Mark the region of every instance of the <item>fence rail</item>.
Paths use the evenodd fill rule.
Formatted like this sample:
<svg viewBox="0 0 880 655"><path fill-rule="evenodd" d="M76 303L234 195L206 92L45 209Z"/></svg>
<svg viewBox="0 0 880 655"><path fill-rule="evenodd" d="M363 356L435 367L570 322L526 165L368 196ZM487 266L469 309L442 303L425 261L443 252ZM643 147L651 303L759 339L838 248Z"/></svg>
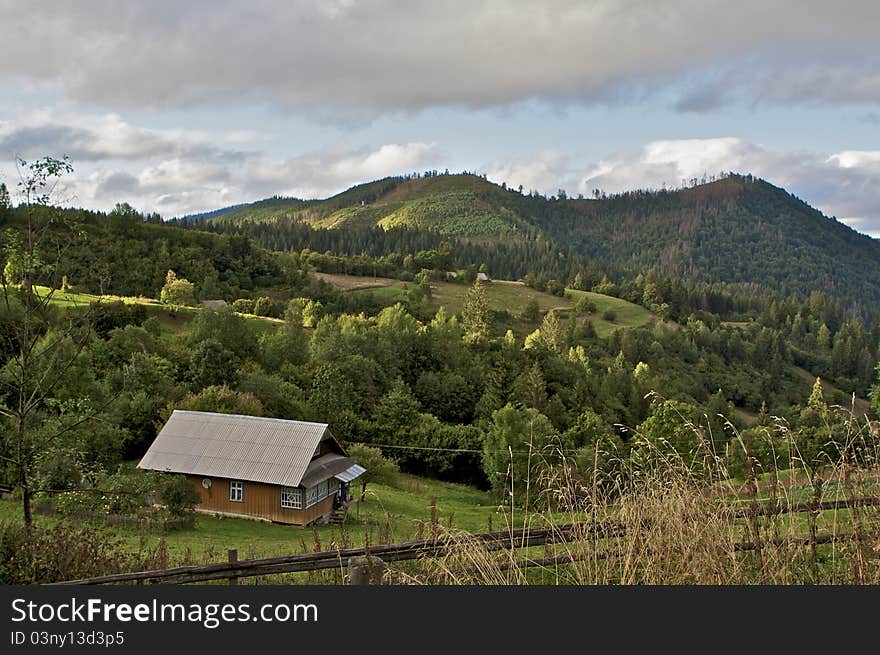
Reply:
<svg viewBox="0 0 880 655"><path fill-rule="evenodd" d="M109 575L51 583L55 585L93 585L123 583L178 584L227 579L232 583L239 578L285 573L338 569L344 571L350 558L368 556L378 557L385 562L395 562L442 554L452 545L464 541L479 544L491 551L507 549L514 550L559 543L571 542L590 534L598 534L602 538L611 538L623 535L623 525L614 519L595 523L575 523L558 526L488 532L455 538L442 536L438 538L362 547L249 560L237 560L237 551L229 550L229 561ZM760 516L880 506L880 496L856 499L801 503L787 506L765 504L761 507L743 508L733 513L732 518L739 519ZM818 535L801 539L770 540L760 543L750 541L734 544L734 549L738 552L788 544L805 545L831 543L835 541L851 539L862 540L864 535L847 534ZM575 560L570 556L536 559L525 559L520 562L523 567L568 564Z"/></svg>

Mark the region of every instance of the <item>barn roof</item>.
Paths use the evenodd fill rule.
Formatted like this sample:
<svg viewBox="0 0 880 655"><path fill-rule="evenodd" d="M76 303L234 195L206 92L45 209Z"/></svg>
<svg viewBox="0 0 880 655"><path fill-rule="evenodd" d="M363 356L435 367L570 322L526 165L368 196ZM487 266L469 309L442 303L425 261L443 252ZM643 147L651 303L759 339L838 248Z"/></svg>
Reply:
<svg viewBox="0 0 880 655"><path fill-rule="evenodd" d="M139 463L137 468L274 484L294 487L300 485L320 442L325 439L335 439L326 424L269 418L193 411L175 410Z"/></svg>

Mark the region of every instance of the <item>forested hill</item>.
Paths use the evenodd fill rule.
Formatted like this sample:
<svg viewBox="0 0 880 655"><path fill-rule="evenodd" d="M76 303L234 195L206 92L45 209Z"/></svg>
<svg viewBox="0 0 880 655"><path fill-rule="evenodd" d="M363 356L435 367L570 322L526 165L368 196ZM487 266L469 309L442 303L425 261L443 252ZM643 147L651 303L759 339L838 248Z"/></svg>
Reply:
<svg viewBox="0 0 880 655"><path fill-rule="evenodd" d="M248 227L260 223L261 246L273 247L269 224L277 224L280 231L293 224L321 230L359 231L359 244L363 243L363 230L376 229L376 239L387 244L389 239L378 233L395 231L423 233L425 244L445 239L471 244L535 242L611 267L637 272L652 269L665 276L686 277L703 282L755 283L784 295L795 293L807 297L816 288L850 303L880 307L880 243L823 214L786 191L751 176L732 175L713 182L675 191L637 191L595 199L528 194L491 183L475 174L430 174L423 176L388 178L357 186L327 200L272 199L222 212L209 220L211 229L251 232ZM562 278L572 273L571 261L545 274ZM292 241L289 247L309 245L308 240ZM535 271L504 271L509 275ZM328 237L318 237L316 243L325 243Z"/></svg>
<svg viewBox="0 0 880 655"><path fill-rule="evenodd" d="M597 202L578 201L547 203L551 206L563 204L563 209L533 216L551 237L564 240L585 256L630 264L637 269L656 267L664 274L689 277L709 282L748 282L761 284L786 295L795 291L804 297L816 288L851 302L880 306L880 243L825 215L782 189L751 177L733 176L713 183L673 192L633 193Z"/></svg>
<svg viewBox="0 0 880 655"><path fill-rule="evenodd" d="M412 178L390 177L356 186L328 199L310 202L297 199L272 199L224 211L208 219L215 223L235 224L245 221L271 221L280 218L294 218L316 228L333 228L375 226L385 229L406 228L429 231L446 236L486 240L506 238L535 238L540 232L521 212L522 196L510 192L477 176L468 174L434 174Z"/></svg>

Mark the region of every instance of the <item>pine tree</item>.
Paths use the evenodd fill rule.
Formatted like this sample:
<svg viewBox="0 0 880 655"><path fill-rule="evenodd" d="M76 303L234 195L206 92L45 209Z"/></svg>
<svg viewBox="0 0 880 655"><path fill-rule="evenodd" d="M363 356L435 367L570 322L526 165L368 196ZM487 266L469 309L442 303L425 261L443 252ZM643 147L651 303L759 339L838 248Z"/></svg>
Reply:
<svg viewBox="0 0 880 655"><path fill-rule="evenodd" d="M567 345L564 326L561 323L555 310L551 310L545 316L541 325L540 332L543 343L548 349L558 353Z"/></svg>

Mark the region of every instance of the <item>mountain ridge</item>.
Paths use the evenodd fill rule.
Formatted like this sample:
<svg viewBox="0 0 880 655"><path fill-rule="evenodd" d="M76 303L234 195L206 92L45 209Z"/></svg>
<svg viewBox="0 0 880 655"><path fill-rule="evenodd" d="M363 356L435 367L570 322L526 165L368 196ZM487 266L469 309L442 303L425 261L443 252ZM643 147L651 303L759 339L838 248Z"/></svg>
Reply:
<svg viewBox="0 0 880 655"><path fill-rule="evenodd" d="M653 269L670 276L689 277L705 282L756 283L786 295L793 293L806 296L819 289L856 304L866 302L880 309L880 242L833 218L828 217L784 189L752 175L732 174L708 183L675 190L640 190L588 199L526 194L472 174L430 174L422 176L392 177L361 184L323 200L278 199L274 205L247 205L205 220L217 231L238 231L253 223L271 224L285 218L317 230L400 229L433 234L455 241L483 243L546 242L558 245L560 252L571 251L587 260L606 262L632 270Z"/></svg>

